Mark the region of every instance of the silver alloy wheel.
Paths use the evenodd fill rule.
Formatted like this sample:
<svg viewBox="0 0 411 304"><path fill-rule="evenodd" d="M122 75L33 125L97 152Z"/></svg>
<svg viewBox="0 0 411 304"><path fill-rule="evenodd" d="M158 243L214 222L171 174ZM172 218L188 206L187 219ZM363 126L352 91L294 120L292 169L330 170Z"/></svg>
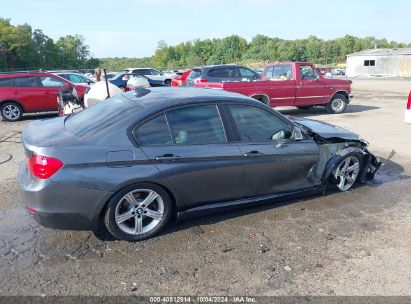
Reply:
<svg viewBox="0 0 411 304"><path fill-rule="evenodd" d="M115 222L122 231L128 234L135 235L140 235L148 232L155 228L160 222L164 215L164 201L158 193L149 189L138 189L130 192L123 196L117 205L115 211Z"/></svg>
<svg viewBox="0 0 411 304"><path fill-rule="evenodd" d="M331 107L334 112L340 112L344 107L344 102L343 100L339 98L334 98L336 99L333 99L331 103Z"/></svg>
<svg viewBox="0 0 411 304"><path fill-rule="evenodd" d="M5 106L2 111L3 116L9 120L17 120L20 115L20 110L18 106L11 104L9 104Z"/></svg>
<svg viewBox="0 0 411 304"><path fill-rule="evenodd" d="M337 187L342 191L346 191L350 189L352 187L356 180L360 170L360 164L359 160L355 157L353 156L349 156L339 165L334 174L335 179L338 181Z"/></svg>

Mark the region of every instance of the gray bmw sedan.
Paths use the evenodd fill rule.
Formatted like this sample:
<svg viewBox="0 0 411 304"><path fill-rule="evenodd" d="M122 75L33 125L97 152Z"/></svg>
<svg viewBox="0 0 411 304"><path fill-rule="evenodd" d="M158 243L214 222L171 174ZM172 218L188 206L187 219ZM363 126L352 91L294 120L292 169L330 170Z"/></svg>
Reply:
<svg viewBox="0 0 411 304"><path fill-rule="evenodd" d="M74 115L32 122L23 130L22 139L27 160L20 166L19 181L22 191L24 208L41 224L50 228L81 230L95 230L102 224L116 238L131 241L138 241L157 235L174 216L183 217L207 213L213 210L227 210L275 200L322 193L330 186L345 192L358 182L373 178L381 164L367 149L367 144L358 136L346 130L314 120L287 118L265 104L242 95L207 89L177 88L150 88L133 91L108 99Z"/></svg>

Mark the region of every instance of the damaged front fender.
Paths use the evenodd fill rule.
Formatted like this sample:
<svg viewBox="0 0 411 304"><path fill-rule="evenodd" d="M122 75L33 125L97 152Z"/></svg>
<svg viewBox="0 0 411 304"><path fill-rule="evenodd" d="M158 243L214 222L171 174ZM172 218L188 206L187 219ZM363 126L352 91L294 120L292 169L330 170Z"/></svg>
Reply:
<svg viewBox="0 0 411 304"><path fill-rule="evenodd" d="M319 160L316 166L310 171L310 178L314 179L316 182L321 183L326 186L330 184L330 178L337 166L350 153L357 153L362 155L362 167L357 180L363 183L374 178L383 163L374 155L368 151L367 146L369 144L358 135L345 129L323 122L302 118L291 117L290 119L297 125L302 128L307 135L313 138L319 147Z"/></svg>
<svg viewBox="0 0 411 304"><path fill-rule="evenodd" d="M357 153L363 155L362 163L362 167L358 177L357 181L364 183L368 180L372 180L378 171L381 166L382 162L380 162L376 156L369 152L365 145L362 145L358 143L348 142L344 144L345 148L341 143L339 144L330 144L325 147L325 145L320 145L320 150L326 150L324 154L329 154L330 149L329 145L332 145L332 150L336 150L335 154L332 154L330 158L327 161L323 173L322 177L322 181L324 185L328 185L332 174L337 167L346 156L351 153Z"/></svg>
<svg viewBox="0 0 411 304"><path fill-rule="evenodd" d="M319 147L319 160L315 168L312 172L314 179L326 186L330 184L332 174L347 155L351 153L356 153L362 155L362 167L357 181L364 183L368 180L372 180L383 163L374 155L367 150L367 143L361 140L354 141L350 141L340 138L331 138L326 139L316 135L314 137Z"/></svg>

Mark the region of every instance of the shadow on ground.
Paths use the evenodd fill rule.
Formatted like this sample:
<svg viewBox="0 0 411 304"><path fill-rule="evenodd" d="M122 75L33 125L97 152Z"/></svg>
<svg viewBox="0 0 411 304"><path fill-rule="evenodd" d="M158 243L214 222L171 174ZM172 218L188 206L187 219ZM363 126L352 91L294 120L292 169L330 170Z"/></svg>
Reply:
<svg viewBox="0 0 411 304"><path fill-rule="evenodd" d="M192 228L198 226L214 224L223 221L256 213L265 212L263 211L274 209L291 204L300 203L320 196L318 195L311 195L289 200L267 200L242 206L237 206L233 209L229 211L225 210L223 212L215 210L205 216L198 216L180 221L174 220L174 224L169 225L161 234L163 235ZM366 185L371 187L379 187L380 185L398 180L411 179L411 176L404 175L404 168L399 164L392 161L388 160L380 170L380 171L373 181L368 181ZM103 225L99 231L94 233L96 237L102 241L113 241L115 240L107 231ZM324 194L324 196L331 196L340 192L329 188ZM357 184L349 191L354 191L357 189L366 186L363 184Z"/></svg>
<svg viewBox="0 0 411 304"><path fill-rule="evenodd" d="M299 109L295 108L287 109L282 110L282 109L278 110L284 115L290 115L298 117L302 116L304 117L317 116L324 115L328 115L330 114L325 111L324 107L312 107L314 108L304 109ZM351 113L357 113L376 110L380 108L381 107L373 106L357 105L353 104L349 104L345 112L341 114L337 114L339 115L343 115Z"/></svg>
<svg viewBox="0 0 411 304"><path fill-rule="evenodd" d="M54 112L41 113L25 114L22 118L21 120L24 121L29 121L36 120L53 118L58 117L58 113L53 111Z"/></svg>

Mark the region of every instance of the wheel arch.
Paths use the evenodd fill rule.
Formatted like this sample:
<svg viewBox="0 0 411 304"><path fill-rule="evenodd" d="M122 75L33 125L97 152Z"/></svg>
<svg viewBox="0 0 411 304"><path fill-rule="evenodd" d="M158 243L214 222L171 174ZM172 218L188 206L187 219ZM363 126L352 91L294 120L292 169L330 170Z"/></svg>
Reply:
<svg viewBox="0 0 411 304"><path fill-rule="evenodd" d="M324 186L328 186L329 184L329 180L332 173L335 169L337 165L344 157L350 153L358 153L362 155L365 157L367 153L362 149L360 147L354 146L350 146L348 147L343 149L339 151L327 161L327 162L324 169L322 178L322 182ZM361 175L364 168L364 163L363 165L363 169L362 167L359 174Z"/></svg>
<svg viewBox="0 0 411 304"><path fill-rule="evenodd" d="M176 218L178 211L178 206L177 201L178 195L172 191L168 187L163 184L156 181L136 180L131 180L116 187L109 197L105 199L101 205L100 210L98 216L98 225L101 225L109 202L112 198L114 196L120 191L127 187L137 184L143 183L155 185L165 190L170 197L173 207L172 213L174 218Z"/></svg>
<svg viewBox="0 0 411 304"><path fill-rule="evenodd" d="M343 95L347 100L347 103L349 103L349 93L347 91L341 90L340 91L336 91L331 97L329 100L330 103L337 94Z"/></svg>
<svg viewBox="0 0 411 304"><path fill-rule="evenodd" d="M18 105L22 108L23 112L25 112L25 109L21 102L18 101L13 99L4 99L6 100L1 100L0 103L0 108L4 103L9 102L14 103Z"/></svg>

